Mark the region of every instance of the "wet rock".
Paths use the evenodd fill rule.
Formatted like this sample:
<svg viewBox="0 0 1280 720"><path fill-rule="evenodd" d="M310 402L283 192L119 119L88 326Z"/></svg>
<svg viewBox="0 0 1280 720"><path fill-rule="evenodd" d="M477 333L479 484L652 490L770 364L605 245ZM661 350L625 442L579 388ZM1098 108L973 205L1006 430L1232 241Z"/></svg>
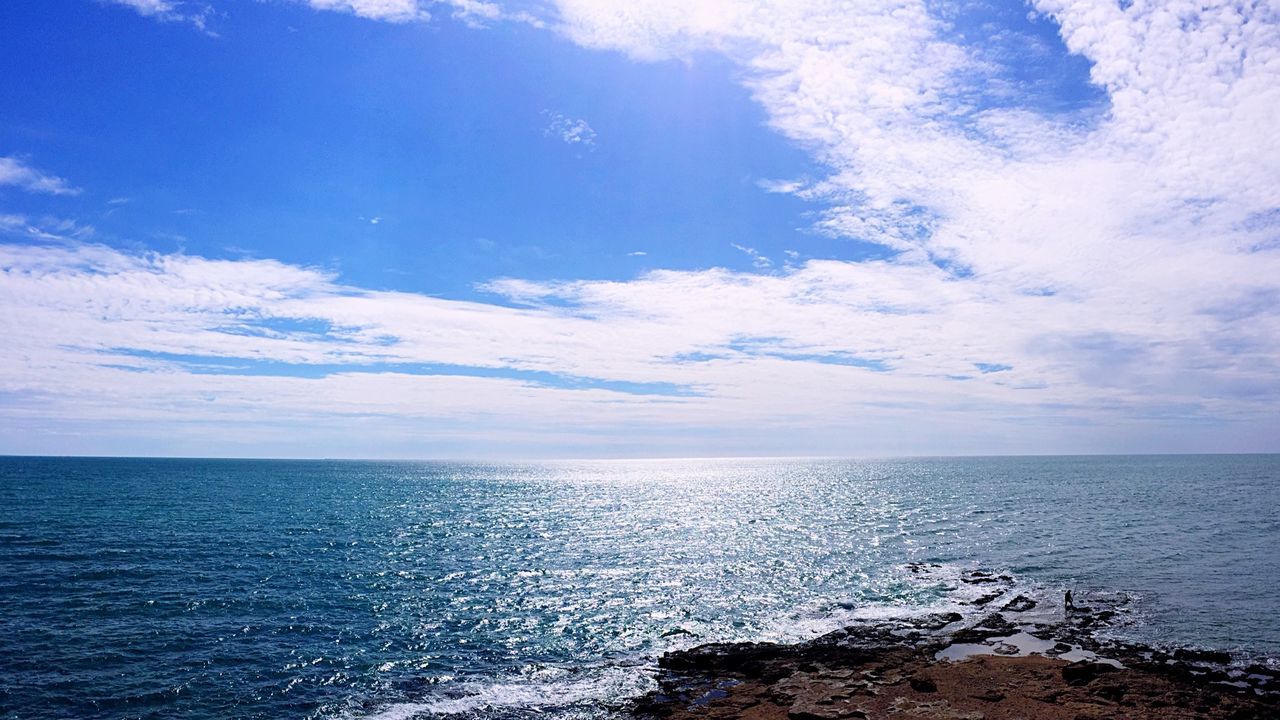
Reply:
<svg viewBox="0 0 1280 720"><path fill-rule="evenodd" d="M1231 657L1230 653L1220 651L1180 648L1173 652L1173 657L1178 660L1193 662L1204 662L1220 664L1227 664L1231 662Z"/></svg>
<svg viewBox="0 0 1280 720"><path fill-rule="evenodd" d="M946 626L964 619L960 613L950 612L952 613L936 613L922 616L908 620L908 623L915 628L927 630L939 630Z"/></svg>
<svg viewBox="0 0 1280 720"><path fill-rule="evenodd" d="M986 605L1002 596L1004 594L1001 590L996 592L990 593L968 602L968 604L980 607Z"/></svg>
<svg viewBox="0 0 1280 720"><path fill-rule="evenodd" d="M1110 623L1117 615L1116 611L1107 610L1103 610L1093 613L1092 620L1097 623Z"/></svg>
<svg viewBox="0 0 1280 720"><path fill-rule="evenodd" d="M1105 607L1071 616L1056 624L1027 624L1014 615L1033 600L1019 595L969 627L953 632L965 619L955 612L898 620L863 622L797 645L750 643L709 645L668 654L659 659L657 689L632 704L632 717L671 720L832 720L900 717L904 720L979 720L983 718L1033 718L1058 720L1120 718L1147 720L1197 717L1207 720L1280 720L1280 692L1275 690L1280 671L1262 663L1231 669L1227 652L1185 649L1171 652L1099 638L1093 631L1115 615ZM997 639L1020 632L1030 633L1052 647L1040 656L1006 657L999 653L1017 648ZM953 662L939 659L939 652L954 643L983 644L980 655ZM971 575L983 592L1007 589L1001 576L979 570ZM1053 656L1078 650L1123 663L1123 669L1108 662L1084 661L1069 664Z"/></svg>
<svg viewBox="0 0 1280 720"><path fill-rule="evenodd" d="M1111 664L1082 660L1068 665L1062 668L1062 677L1068 686L1085 686L1101 675L1116 672L1117 668Z"/></svg>
<svg viewBox="0 0 1280 720"><path fill-rule="evenodd" d="M1013 624L1008 620L998 613L991 613L985 617L978 623L976 627L988 629L996 629L1000 630L1014 628Z"/></svg>
<svg viewBox="0 0 1280 720"><path fill-rule="evenodd" d="M690 706L699 706L706 705L717 700L720 700L728 697L728 693L725 689L719 688L711 688L690 702Z"/></svg>
<svg viewBox="0 0 1280 720"><path fill-rule="evenodd" d="M678 672L751 677L759 676L763 672L766 662L777 657L781 647L768 643L731 643L704 645L687 651L665 654L659 661L660 667Z"/></svg>
<svg viewBox="0 0 1280 720"><path fill-rule="evenodd" d="M1001 608L1003 611L1022 612L1033 609L1037 606L1037 602L1023 595L1019 594L1012 600Z"/></svg>
<svg viewBox="0 0 1280 720"><path fill-rule="evenodd" d="M1280 670L1273 669L1258 663L1254 663L1249 665L1245 668L1245 672L1252 675L1268 676L1274 678L1280 678Z"/></svg>
<svg viewBox="0 0 1280 720"><path fill-rule="evenodd" d="M978 623L972 627L959 630L952 637L953 642L960 643L982 643L993 638L1010 636L1017 633L1019 629L998 613L992 613L984 618Z"/></svg>

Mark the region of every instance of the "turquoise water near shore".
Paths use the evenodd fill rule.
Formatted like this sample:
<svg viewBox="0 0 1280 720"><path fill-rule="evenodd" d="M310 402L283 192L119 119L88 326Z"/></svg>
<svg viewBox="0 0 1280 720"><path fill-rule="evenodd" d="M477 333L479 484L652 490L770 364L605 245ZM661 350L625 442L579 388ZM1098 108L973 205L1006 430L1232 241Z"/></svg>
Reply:
<svg viewBox="0 0 1280 720"><path fill-rule="evenodd" d="M1052 602L1066 589L1124 607L1126 621L1114 632L1139 641L1235 649L1243 657L1280 657L1280 456L952 458L877 460L667 460L510 464L34 458L0 458L0 716L8 718L346 718L600 716L648 687L653 659L664 650L717 640L803 639L858 617L967 606L958 572L979 566L1013 574L1022 591ZM923 579L906 567L909 562L939 562L939 572Z"/></svg>

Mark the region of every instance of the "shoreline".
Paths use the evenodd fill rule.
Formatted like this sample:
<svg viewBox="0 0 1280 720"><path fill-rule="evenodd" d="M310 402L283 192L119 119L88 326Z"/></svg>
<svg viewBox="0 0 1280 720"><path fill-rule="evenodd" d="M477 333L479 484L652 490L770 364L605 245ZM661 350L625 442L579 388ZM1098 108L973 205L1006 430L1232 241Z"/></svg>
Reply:
<svg viewBox="0 0 1280 720"><path fill-rule="evenodd" d="M980 612L969 619L959 613L937 613L918 617L862 621L811 640L792 644L761 642L707 644L666 653L658 660L658 688L633 702L629 715L637 720L701 718L768 720L821 720L895 718L954 720L1100 720L1114 718L1269 720L1280 717L1280 669L1266 664L1232 665L1232 655L1222 651L1186 648L1167 650L1101 636L1118 618L1117 608L1077 607L1073 612L1047 620L1043 602L1020 594L1008 599L1011 577L970 570L960 581L976 588L992 588L972 602Z"/></svg>

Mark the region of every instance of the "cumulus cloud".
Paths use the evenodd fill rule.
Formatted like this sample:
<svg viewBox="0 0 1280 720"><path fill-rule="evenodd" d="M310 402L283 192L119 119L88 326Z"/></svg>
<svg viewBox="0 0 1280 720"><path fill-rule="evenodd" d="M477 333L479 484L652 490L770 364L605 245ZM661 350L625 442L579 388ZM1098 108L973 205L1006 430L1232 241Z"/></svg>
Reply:
<svg viewBox="0 0 1280 720"><path fill-rule="evenodd" d="M596 133L584 119L572 118L557 112L544 111L544 115L548 120L548 124L544 130L545 135L558 138L567 144L591 147L595 145Z"/></svg>
<svg viewBox="0 0 1280 720"><path fill-rule="evenodd" d="M77 195L81 190L72 186L62 178L45 173L31 166L22 158L10 156L0 156L0 186L14 186L29 192L58 195Z"/></svg>

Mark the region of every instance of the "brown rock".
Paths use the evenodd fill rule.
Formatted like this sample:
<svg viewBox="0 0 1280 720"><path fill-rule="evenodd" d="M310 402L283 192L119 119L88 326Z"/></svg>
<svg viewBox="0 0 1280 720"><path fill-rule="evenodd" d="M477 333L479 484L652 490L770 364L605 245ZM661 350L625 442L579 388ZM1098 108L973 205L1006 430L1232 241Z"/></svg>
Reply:
<svg viewBox="0 0 1280 720"><path fill-rule="evenodd" d="M909 683L911 688L917 692L926 693L932 693L937 692L937 686L934 681L923 677L915 677L910 679Z"/></svg>

